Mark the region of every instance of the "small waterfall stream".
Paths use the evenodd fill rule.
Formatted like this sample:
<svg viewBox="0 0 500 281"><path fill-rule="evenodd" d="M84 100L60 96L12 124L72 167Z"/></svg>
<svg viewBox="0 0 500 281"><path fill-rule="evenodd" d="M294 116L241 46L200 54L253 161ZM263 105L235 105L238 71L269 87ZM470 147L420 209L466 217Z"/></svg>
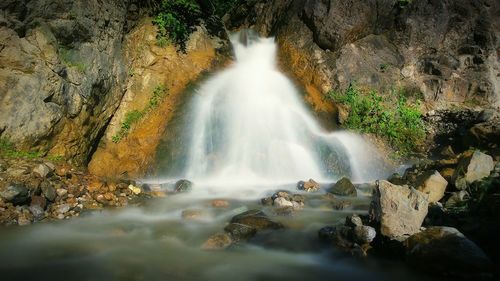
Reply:
<svg viewBox="0 0 500 281"><path fill-rule="evenodd" d="M299 93L290 80L278 70L276 60L277 47L273 38L260 38L246 30L232 36L232 42L236 59L233 65L209 79L199 87L194 96L187 113L190 118L185 121L185 136L182 143L189 146L181 159L174 159L174 162L184 163L181 174L168 174L169 177L186 178L195 182L220 186L243 184L253 184L290 183L311 178L321 181L335 181L345 175L356 181L367 181L380 177L384 172L374 160L379 158L376 149L355 134L344 132L326 132L319 125L301 99Z"/></svg>

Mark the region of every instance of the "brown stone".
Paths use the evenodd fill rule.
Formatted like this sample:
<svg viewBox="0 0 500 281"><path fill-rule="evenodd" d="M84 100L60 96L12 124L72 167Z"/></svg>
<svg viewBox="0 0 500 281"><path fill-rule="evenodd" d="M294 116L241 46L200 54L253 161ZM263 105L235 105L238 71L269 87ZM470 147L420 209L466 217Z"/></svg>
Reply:
<svg viewBox="0 0 500 281"><path fill-rule="evenodd" d="M211 203L211 205L215 208L228 208L230 205L228 201L226 200L219 199L217 200L213 200Z"/></svg>
<svg viewBox="0 0 500 281"><path fill-rule="evenodd" d="M425 173L418 177L416 182L417 190L420 191L428 196L428 202L437 202L443 198L445 193L446 188L449 183L441 176L439 172L435 171L430 171Z"/></svg>
<svg viewBox="0 0 500 281"><path fill-rule="evenodd" d="M206 240L201 247L204 250L219 250L224 249L226 248L232 244L232 241L231 236L225 233L219 233L213 235Z"/></svg>

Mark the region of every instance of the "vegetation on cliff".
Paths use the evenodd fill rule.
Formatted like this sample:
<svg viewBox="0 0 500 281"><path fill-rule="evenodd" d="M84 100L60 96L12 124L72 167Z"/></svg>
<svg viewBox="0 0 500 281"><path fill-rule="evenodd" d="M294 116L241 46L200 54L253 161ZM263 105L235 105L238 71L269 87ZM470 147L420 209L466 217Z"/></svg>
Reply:
<svg viewBox="0 0 500 281"><path fill-rule="evenodd" d="M398 154L407 155L414 151L418 146L422 144L425 138L425 128L420 109L418 100L414 103L410 103L404 91L397 91L393 90L388 94L381 94L374 90L368 91L364 91L354 85L351 84L345 92L341 93L335 91L331 91L327 94L331 99L348 107L349 112L344 124L346 128L365 133L371 133L386 139L392 146L398 150Z"/></svg>

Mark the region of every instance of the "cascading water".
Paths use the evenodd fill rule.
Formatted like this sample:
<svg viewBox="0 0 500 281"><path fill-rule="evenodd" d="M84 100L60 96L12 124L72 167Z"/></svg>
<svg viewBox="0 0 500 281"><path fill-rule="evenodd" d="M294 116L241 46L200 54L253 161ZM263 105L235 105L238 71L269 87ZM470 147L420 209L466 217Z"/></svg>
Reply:
<svg viewBox="0 0 500 281"><path fill-rule="evenodd" d="M196 182L207 182L221 184L289 183L310 178L318 180L335 180L342 176L348 176L355 180L372 180L381 174L369 166L377 151L358 136L344 132L326 133L317 123L301 100L293 84L276 67L276 44L272 38L265 39L254 36L247 31L232 36L236 61L232 66L213 77L203 84L196 93L188 114L191 118L187 138L183 143L188 144L182 176Z"/></svg>

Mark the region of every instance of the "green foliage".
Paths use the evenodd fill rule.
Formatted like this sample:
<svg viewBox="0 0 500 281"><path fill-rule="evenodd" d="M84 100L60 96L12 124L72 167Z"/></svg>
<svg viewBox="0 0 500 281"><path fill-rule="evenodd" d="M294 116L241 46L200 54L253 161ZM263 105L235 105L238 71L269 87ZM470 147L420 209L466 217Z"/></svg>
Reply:
<svg viewBox="0 0 500 281"><path fill-rule="evenodd" d="M15 149L13 144L8 139L4 138L0 138L0 156L2 156L10 158L24 158L31 159L43 157L44 153L40 152L25 151L17 150Z"/></svg>
<svg viewBox="0 0 500 281"><path fill-rule="evenodd" d="M423 120L421 118L421 113L418 107L419 103L414 104L410 104L407 99L404 92L399 92L391 91L391 95L385 97L374 91L368 93L364 93L352 84L343 95L336 92L330 92L328 96L335 101L346 105L349 109L349 114L345 124L346 128L366 133L372 133L382 137L387 140L394 148L398 149L399 154L405 155L410 153L422 143L425 137L425 132Z"/></svg>
<svg viewBox="0 0 500 281"><path fill-rule="evenodd" d="M60 47L59 50L59 57L63 63L69 67L73 67L77 69L78 71L82 73L86 71L87 67L85 63L76 58L75 54L72 53L72 51L64 47Z"/></svg>
<svg viewBox="0 0 500 281"><path fill-rule="evenodd" d="M170 42L176 43L180 45L181 49L185 49L185 44L189 36L195 29L195 25L199 23L200 18L202 14L199 4L194 0L162 0L159 13L154 19L153 23L158 26L157 43L160 46L165 46Z"/></svg>
<svg viewBox="0 0 500 281"><path fill-rule="evenodd" d="M159 85L155 87L146 107L140 111L138 110L134 110L127 112L118 132L116 135L112 136L112 141L115 143L119 143L123 137L127 135L134 124L138 122L147 114L157 107L167 92L167 88L163 85Z"/></svg>

